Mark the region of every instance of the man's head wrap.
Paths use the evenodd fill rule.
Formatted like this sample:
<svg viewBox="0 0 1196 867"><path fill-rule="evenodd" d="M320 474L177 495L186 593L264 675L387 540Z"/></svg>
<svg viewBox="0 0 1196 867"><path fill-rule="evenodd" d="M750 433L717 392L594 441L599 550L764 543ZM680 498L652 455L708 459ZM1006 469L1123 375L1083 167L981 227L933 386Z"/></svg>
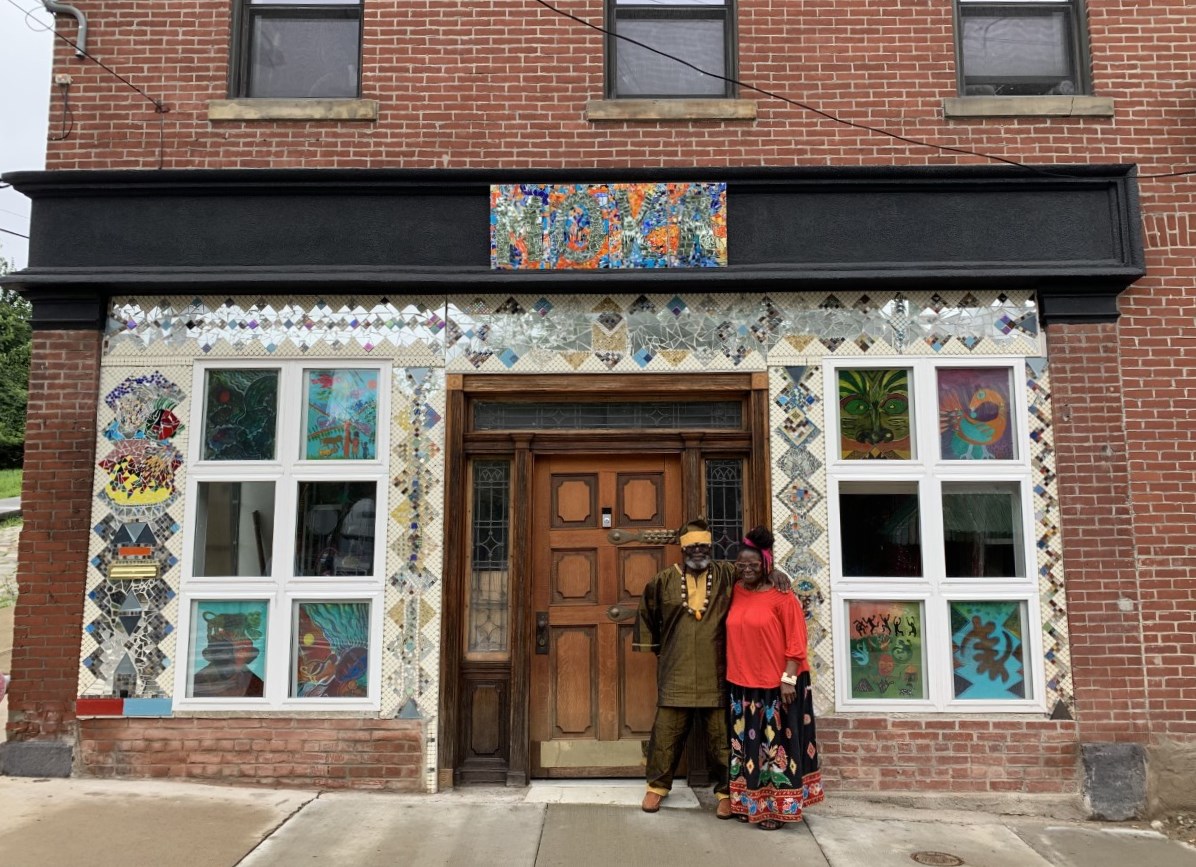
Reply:
<svg viewBox="0 0 1196 867"><path fill-rule="evenodd" d="M699 518L689 522L678 531L678 538L682 549L697 544L712 545L712 535L706 521Z"/></svg>

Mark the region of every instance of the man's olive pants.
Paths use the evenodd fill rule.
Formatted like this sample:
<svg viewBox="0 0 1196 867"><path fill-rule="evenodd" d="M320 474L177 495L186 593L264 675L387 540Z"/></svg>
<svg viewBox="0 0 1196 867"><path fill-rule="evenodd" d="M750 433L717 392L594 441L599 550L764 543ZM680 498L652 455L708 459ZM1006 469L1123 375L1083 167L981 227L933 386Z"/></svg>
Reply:
<svg viewBox="0 0 1196 867"><path fill-rule="evenodd" d="M729 792L728 775L729 744L726 726L726 708L658 707L648 747L646 774L648 789L662 795L667 794L671 789L675 772L680 761L691 726L696 718L700 729L704 734L709 771L715 793L725 797Z"/></svg>

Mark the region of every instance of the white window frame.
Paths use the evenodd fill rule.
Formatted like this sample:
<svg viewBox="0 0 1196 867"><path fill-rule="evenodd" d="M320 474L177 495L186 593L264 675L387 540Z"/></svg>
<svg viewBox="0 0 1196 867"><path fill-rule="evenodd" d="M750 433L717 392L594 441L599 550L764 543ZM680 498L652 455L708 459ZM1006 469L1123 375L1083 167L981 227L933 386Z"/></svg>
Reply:
<svg viewBox="0 0 1196 867"><path fill-rule="evenodd" d="M186 491L178 637L175 656L174 708L192 711L378 711L381 700L383 606L387 553L388 471L391 370L387 360L309 359L263 361L228 358L195 364ZM294 576L298 484L311 481L338 482L367 481L377 485L372 576ZM264 697L260 698L188 698L193 603L198 600L264 600L268 601ZM299 698L289 696L294 646L292 634L297 602L369 602L370 636L367 697L346 699L325 697ZM194 576L198 490L201 482L274 482L275 488L271 552L272 576ZM303 409L306 405L304 371L316 369L362 369L378 371L378 419L375 456L368 460L311 461L303 458ZM201 459L205 428L208 371L223 369L266 369L279 371L278 403L275 459L260 461L206 461Z"/></svg>
<svg viewBox="0 0 1196 867"><path fill-rule="evenodd" d="M964 714L1039 713L1046 712L1045 679L1034 521L1033 487L1023 357L936 358L882 357L827 359L823 368L826 413L828 528L830 549L833 643L836 672L835 704L837 712L940 713ZM841 537L840 485L844 482L885 484L910 482L918 486L922 576L888 578L843 576ZM1016 484L1020 499L1020 525L1024 576L1003 578L949 578L945 575L944 532L942 517L942 484L951 482ZM983 601L1017 600L1026 604L1023 655L1027 698L1020 700L958 700L954 694L949 608L950 601ZM923 602L922 642L925 659L926 699L861 699L852 697L848 605L852 600ZM1016 457L1011 460L940 460L937 370L987 368L1011 371L1010 421ZM910 460L842 460L839 431L838 376L839 369L893 369L909 369L911 439L914 457Z"/></svg>

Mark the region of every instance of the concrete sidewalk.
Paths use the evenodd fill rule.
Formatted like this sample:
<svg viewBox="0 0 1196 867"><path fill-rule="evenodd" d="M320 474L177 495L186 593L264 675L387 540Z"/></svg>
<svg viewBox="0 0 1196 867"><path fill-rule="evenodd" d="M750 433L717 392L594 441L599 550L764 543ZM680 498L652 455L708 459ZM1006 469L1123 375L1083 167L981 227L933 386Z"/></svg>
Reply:
<svg viewBox="0 0 1196 867"><path fill-rule="evenodd" d="M915 863L983 867L1196 867L1196 849L1140 827L997 815L975 812L898 808L831 794L828 802L808 810L806 823L769 833L734 821L716 822L709 806L699 806L693 796L670 798L660 813L648 816L634 806L576 803L587 798L581 789L545 798L538 789L471 788L431 796L356 792L340 793L224 787L155 781L46 780L0 777L0 862L7 867L181 865L211 867L311 864L516 867L608 865L655 867L674 861L689 867L725 867L734 860L806 867L909 867ZM595 800L638 801L639 784L611 783L603 790L620 796Z"/></svg>

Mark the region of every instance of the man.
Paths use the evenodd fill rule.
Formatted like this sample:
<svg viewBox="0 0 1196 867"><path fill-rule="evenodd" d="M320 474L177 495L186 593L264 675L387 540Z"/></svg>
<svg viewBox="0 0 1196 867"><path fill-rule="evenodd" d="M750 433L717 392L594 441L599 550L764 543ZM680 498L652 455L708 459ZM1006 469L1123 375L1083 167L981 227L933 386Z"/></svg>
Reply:
<svg viewBox="0 0 1196 867"><path fill-rule="evenodd" d="M658 706L647 753L647 791L641 806L645 812L655 813L669 793L689 731L695 719L704 735L708 764L718 802L716 814L720 819L731 818L727 767L729 747L725 719L725 623L736 573L731 563L711 561L712 534L704 520L690 521L679 533L684 566L670 566L656 575L645 587L639 606L633 650L658 654Z"/></svg>

